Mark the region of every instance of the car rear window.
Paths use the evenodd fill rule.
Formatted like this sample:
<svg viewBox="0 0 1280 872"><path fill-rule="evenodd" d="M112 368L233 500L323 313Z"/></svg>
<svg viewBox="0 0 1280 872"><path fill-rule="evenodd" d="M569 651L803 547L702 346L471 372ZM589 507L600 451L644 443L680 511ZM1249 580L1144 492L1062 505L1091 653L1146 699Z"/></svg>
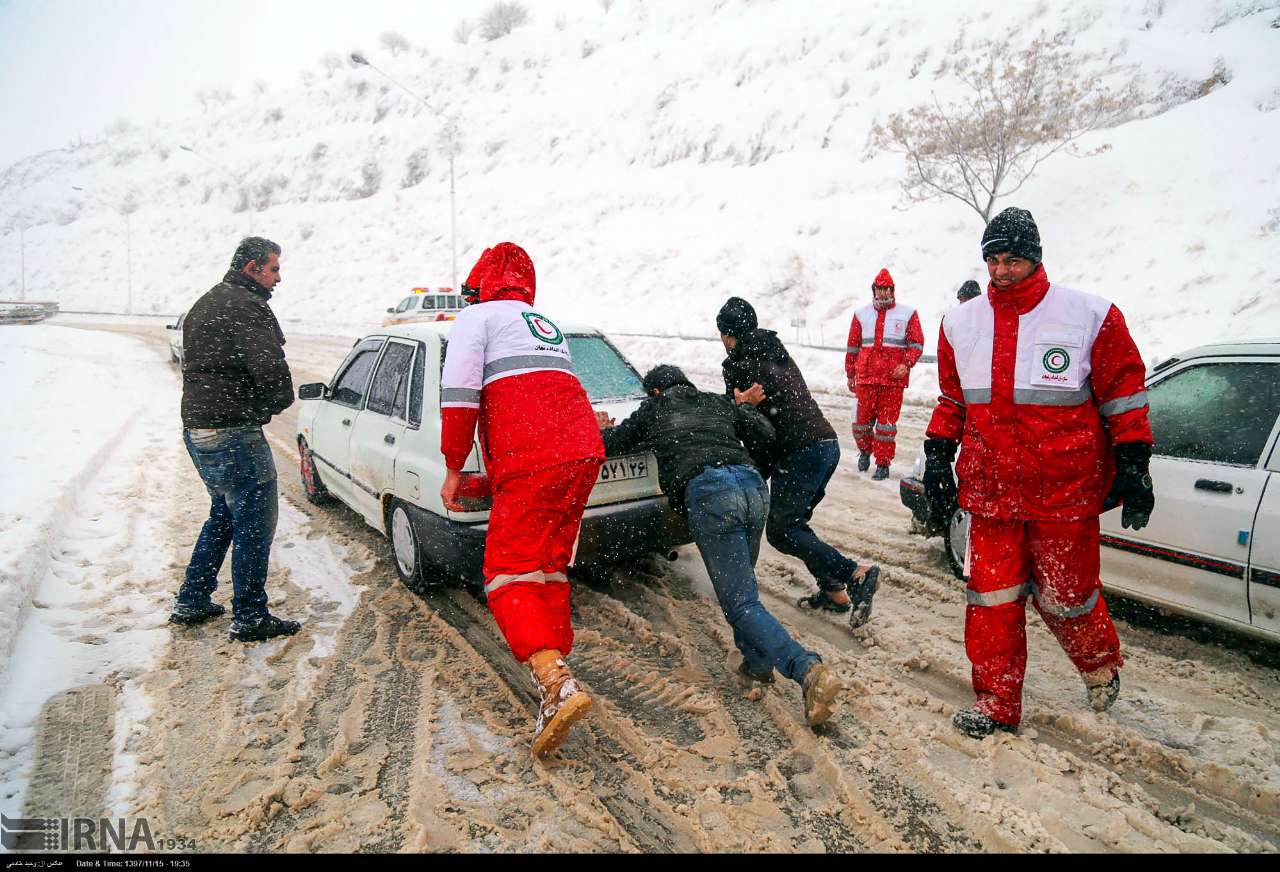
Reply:
<svg viewBox="0 0 1280 872"><path fill-rule="evenodd" d="M579 378L592 402L616 399L640 397L644 395L641 378L631 365L600 335L569 335L568 339L573 369Z"/></svg>

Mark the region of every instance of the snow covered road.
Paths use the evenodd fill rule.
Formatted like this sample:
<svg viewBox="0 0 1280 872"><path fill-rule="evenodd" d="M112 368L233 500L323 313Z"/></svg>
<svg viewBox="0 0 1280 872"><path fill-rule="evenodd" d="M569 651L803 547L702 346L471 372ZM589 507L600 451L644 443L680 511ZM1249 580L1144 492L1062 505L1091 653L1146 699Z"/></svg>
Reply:
<svg viewBox="0 0 1280 872"><path fill-rule="evenodd" d="M939 542L913 537L896 488L922 438L925 407L907 405L892 480L878 483L852 472L852 444L813 525L851 555L889 568L870 625L852 634L842 622L799 612L790 604L810 587L802 565L765 547L759 568L764 599L785 625L847 677L854 690L830 724L816 731L804 727L798 689L783 682L760 699L747 699L731 678L737 656L695 552L593 576L575 589L575 667L598 705L555 762L542 767L527 757L533 695L482 604L454 589L417 597L398 583L383 539L342 506L313 507L298 487L291 412L268 427L281 476L282 512L269 583L273 610L306 621L299 636L250 647L226 642L225 623L173 632L162 621L208 505L177 437L177 378L167 370L162 326L115 325L133 351L112 369L132 378L138 403L109 463L79 482L75 512L42 541L41 554L77 553L83 588L60 587L56 607L81 616L74 628L28 617L17 631L58 662L46 689L6 678L1 768L6 814L59 815L90 808L149 818L154 832L194 839L202 850L278 850L1276 851L1280 844L1280 658L1242 654L1230 635L1208 642L1167 632L1157 621L1118 622L1127 662L1121 699L1107 715L1087 710L1080 680L1034 612L1028 612L1029 662L1023 731L974 743L951 730L949 715L970 700L962 635L963 593L946 568ZM713 345L628 339L619 343L638 367L673 360L706 388L716 385L719 358ZM290 334L287 349L297 383L328 378L351 340ZM58 777L49 765L74 745L106 772L90 782ZM847 433L848 399L831 393L822 402L839 433ZM79 637L136 633L148 643L105 648ZM87 545L84 518L111 518L108 538ZM19 686L28 704L11 703Z"/></svg>

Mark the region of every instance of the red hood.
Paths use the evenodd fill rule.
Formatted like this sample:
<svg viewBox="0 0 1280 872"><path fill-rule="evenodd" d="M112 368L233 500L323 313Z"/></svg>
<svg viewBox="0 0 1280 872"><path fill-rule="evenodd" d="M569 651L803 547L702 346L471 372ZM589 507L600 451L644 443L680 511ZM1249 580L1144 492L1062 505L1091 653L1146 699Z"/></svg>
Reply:
<svg viewBox="0 0 1280 872"><path fill-rule="evenodd" d="M532 306L536 292L536 278L534 266L529 256L521 247L510 242L503 242L485 250L472 269L466 281L467 286L478 289L480 302L507 299L520 300Z"/></svg>

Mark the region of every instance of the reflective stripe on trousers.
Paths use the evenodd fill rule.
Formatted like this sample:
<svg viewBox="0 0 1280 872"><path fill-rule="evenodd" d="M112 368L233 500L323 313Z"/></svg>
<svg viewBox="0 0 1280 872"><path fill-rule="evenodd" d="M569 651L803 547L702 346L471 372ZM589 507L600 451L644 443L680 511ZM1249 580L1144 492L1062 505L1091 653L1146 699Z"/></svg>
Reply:
<svg viewBox="0 0 1280 872"><path fill-rule="evenodd" d="M490 594L495 590L508 584L519 582L557 583L568 583L567 574L560 572L549 572L535 571L518 574L497 575L489 582L484 587L486 594Z"/></svg>
<svg viewBox="0 0 1280 872"><path fill-rule="evenodd" d="M1033 595L1040 609L1056 617L1067 619L1080 617L1092 612L1097 603L1101 589L1095 589L1082 605L1075 607L1063 606L1049 601L1034 582L1026 582L1015 586L983 593L966 588L966 603L973 606L992 607L1012 603L1025 596Z"/></svg>

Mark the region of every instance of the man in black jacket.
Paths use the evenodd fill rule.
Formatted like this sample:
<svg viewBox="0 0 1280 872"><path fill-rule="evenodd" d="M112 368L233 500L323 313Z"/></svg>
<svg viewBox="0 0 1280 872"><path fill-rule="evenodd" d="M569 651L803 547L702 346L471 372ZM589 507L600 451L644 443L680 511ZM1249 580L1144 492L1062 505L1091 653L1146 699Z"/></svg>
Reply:
<svg viewBox="0 0 1280 872"><path fill-rule="evenodd" d="M757 406L778 430L771 466L771 503L766 533L769 543L779 551L802 560L817 582L819 591L798 601L799 607L850 614L850 627L860 627L870 619L872 603L881 572L877 565L859 570L858 564L819 538L808 524L816 507L825 495L825 488L838 465L840 453L836 434L810 394L803 376L774 331L758 329L757 314L747 301L732 296L717 315L717 326L728 355L721 364L727 392L737 402Z"/></svg>
<svg viewBox="0 0 1280 872"><path fill-rule="evenodd" d="M280 276L280 246L260 236L242 239L224 279L198 299L188 313L183 326L184 366L181 412L186 446L211 498L211 511L195 546L170 621L182 625L199 624L225 614L225 607L210 600L227 550L233 546L231 640L254 641L296 633L300 624L270 615L265 588L270 548L277 520L276 470L261 427L292 404L294 396L291 375L283 354L284 337L268 303Z"/></svg>
<svg viewBox="0 0 1280 872"><path fill-rule="evenodd" d="M648 397L632 415L616 426L599 412L607 455L647 448L657 457L660 484L673 508L685 515L724 614L733 629L735 643L744 658L738 673L749 682L773 684L775 668L802 686L807 721L812 727L830 718L833 700L845 688L819 655L800 646L760 602L754 568L770 500L765 484L751 459L769 450L775 428L751 406L736 405L723 396L698 391L677 366L663 365L650 370L642 382Z"/></svg>

